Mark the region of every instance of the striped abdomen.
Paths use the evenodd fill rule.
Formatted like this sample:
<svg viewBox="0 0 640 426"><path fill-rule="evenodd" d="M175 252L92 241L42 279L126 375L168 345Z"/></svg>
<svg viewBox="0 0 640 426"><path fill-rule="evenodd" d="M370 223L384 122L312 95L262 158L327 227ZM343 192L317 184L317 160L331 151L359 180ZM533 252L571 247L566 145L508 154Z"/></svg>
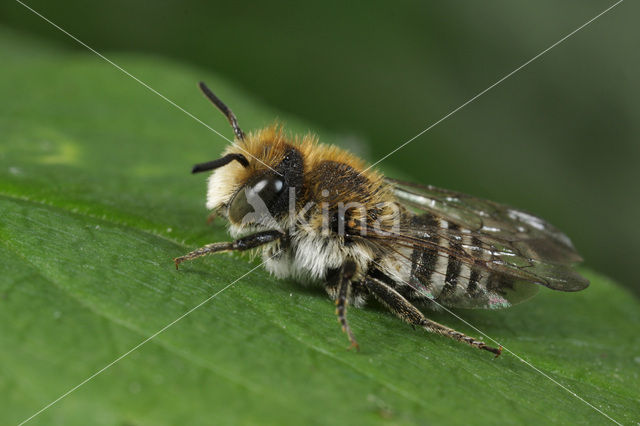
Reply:
<svg viewBox="0 0 640 426"><path fill-rule="evenodd" d="M421 299L428 298L447 306L468 307L486 306L491 307L503 307L509 304L499 293L500 288L511 284L486 268L486 263L493 260L491 251L476 237L468 230L430 214L410 217L408 225L416 239L412 247L409 283L413 290L407 294L410 298ZM500 286L492 288L492 283L498 282Z"/></svg>

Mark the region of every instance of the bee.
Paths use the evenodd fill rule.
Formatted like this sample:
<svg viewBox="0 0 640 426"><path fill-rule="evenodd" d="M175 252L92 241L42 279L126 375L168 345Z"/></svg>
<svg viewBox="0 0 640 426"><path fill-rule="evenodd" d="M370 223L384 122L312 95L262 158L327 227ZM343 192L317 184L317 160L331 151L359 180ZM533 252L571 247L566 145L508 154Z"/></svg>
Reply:
<svg viewBox="0 0 640 426"><path fill-rule="evenodd" d="M176 268L184 261L219 252L257 250L266 269L275 276L323 286L330 298L335 301L337 317L353 348L360 348L347 320L347 305L362 307L368 299L375 299L397 316L410 324L498 355L502 350L427 318L420 308L505 308L532 297L540 286L567 292L583 290L590 283L571 267L582 260L567 236L539 217L498 203L443 189L391 179L366 166L364 161L340 148L322 144L311 134L289 137L278 124L245 135L234 114L203 82L199 85L204 94L226 117L234 130L235 142L226 148L221 158L193 166L193 173L212 171L208 179L206 206L211 212L227 219L230 233L235 241L210 244L175 259Z"/></svg>

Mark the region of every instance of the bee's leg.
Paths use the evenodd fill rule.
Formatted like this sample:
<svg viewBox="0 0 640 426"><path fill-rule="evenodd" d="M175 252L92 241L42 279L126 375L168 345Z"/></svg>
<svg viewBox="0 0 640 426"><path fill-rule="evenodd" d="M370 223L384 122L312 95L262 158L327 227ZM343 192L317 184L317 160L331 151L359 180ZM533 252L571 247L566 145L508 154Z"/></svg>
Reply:
<svg viewBox="0 0 640 426"><path fill-rule="evenodd" d="M377 298L394 313L403 320L413 325L421 326L431 332L443 335L478 348L484 350L494 353L496 357L500 355L502 351L502 346L496 349L455 330L428 319L412 304L399 293L387 284L382 281L372 277L365 278L365 287Z"/></svg>
<svg viewBox="0 0 640 426"><path fill-rule="evenodd" d="M351 294L352 286L351 281L356 269L356 264L352 261L347 261L341 267L337 276L338 282L336 297L336 314L344 332L347 334L351 344L349 348L350 349L354 347L359 351L359 345L354 336L347 321L346 312L349 298Z"/></svg>
<svg viewBox="0 0 640 426"><path fill-rule="evenodd" d="M219 252L232 251L241 251L255 248L264 244L272 242L282 238L284 234L276 230L269 230L260 232L247 236L243 237L232 242L224 242L209 244L180 257L175 258L174 261L177 269L183 261L191 260L202 256Z"/></svg>

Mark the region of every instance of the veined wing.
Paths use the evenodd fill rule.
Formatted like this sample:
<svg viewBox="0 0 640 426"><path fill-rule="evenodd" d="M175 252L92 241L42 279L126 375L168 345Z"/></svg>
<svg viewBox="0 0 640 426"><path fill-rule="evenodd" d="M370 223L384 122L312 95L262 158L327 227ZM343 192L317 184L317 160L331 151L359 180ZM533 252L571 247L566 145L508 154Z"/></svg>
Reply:
<svg viewBox="0 0 640 426"><path fill-rule="evenodd" d="M387 248L400 254L410 266L413 285L419 286L433 297L450 306L471 307L498 307L519 302L534 294L539 284L560 291L577 291L588 287L588 281L570 267L581 259L567 237L553 226L530 214L490 201L446 190L388 179L401 203L420 214L406 219L398 231L385 235L379 234L371 236Z"/></svg>

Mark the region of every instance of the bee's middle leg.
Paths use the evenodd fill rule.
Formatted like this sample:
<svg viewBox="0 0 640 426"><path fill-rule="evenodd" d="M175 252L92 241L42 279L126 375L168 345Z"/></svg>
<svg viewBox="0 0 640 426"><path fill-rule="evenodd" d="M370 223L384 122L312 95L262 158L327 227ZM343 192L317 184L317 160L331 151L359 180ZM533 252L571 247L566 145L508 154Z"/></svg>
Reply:
<svg viewBox="0 0 640 426"><path fill-rule="evenodd" d="M282 238L284 234L276 230L269 230L260 232L240 238L232 242L224 242L209 244L193 251L183 256L174 259L176 269L178 269L180 263L214 253L230 251L242 251L251 249L277 240Z"/></svg>
<svg viewBox="0 0 640 426"><path fill-rule="evenodd" d="M338 282L336 302L336 314L343 330L347 335L351 344L349 348L350 349L354 347L359 351L359 345L351 329L347 320L347 309L348 301L351 295L352 287L351 281L356 271L356 264L352 261L347 261L340 269L337 277Z"/></svg>

